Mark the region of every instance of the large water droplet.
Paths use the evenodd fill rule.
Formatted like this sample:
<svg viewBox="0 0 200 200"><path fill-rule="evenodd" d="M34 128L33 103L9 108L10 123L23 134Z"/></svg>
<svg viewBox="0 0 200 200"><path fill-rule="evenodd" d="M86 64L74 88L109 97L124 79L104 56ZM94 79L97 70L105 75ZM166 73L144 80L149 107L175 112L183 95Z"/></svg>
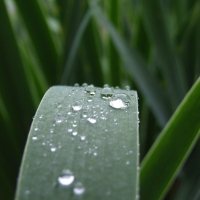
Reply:
<svg viewBox="0 0 200 200"><path fill-rule="evenodd" d="M75 186L73 190L75 195L82 195L85 191L85 189L82 183L81 182L77 182L75 185Z"/></svg>
<svg viewBox="0 0 200 200"><path fill-rule="evenodd" d="M69 186L73 182L75 178L73 174L70 170L66 169L67 170L63 170L61 174L62 175L58 177L58 181L61 185L65 186Z"/></svg>
<svg viewBox="0 0 200 200"><path fill-rule="evenodd" d="M122 94L118 93L120 94L115 94L110 101L110 106L117 109L126 109L129 105L130 101L130 97L126 94L120 93Z"/></svg>
<svg viewBox="0 0 200 200"><path fill-rule="evenodd" d="M108 99L112 97L114 93L113 89L109 88L110 87L106 87L102 89L101 92L101 97L104 99Z"/></svg>
<svg viewBox="0 0 200 200"><path fill-rule="evenodd" d="M61 123L63 120L63 115L61 113L57 113L56 117L55 118L56 123Z"/></svg>
<svg viewBox="0 0 200 200"><path fill-rule="evenodd" d="M75 101L72 106L72 107L74 111L78 111L82 109L82 102L80 101Z"/></svg>
<svg viewBox="0 0 200 200"><path fill-rule="evenodd" d="M96 91L95 87L92 85L90 85L86 87L85 91L91 95L95 95Z"/></svg>

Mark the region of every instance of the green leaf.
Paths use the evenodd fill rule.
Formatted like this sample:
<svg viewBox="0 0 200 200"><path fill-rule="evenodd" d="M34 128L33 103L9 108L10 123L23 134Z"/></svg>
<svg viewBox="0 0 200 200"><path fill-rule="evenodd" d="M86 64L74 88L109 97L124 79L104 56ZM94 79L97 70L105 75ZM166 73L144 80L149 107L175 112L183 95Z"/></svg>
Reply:
<svg viewBox="0 0 200 200"><path fill-rule="evenodd" d="M16 196L16 200L30 199L64 199L106 199L112 200L121 199L131 200L137 198L138 188L138 178L139 174L138 167L138 114L137 95L136 91L115 89L114 95L121 95L122 97L113 96L111 99L103 99L100 94L102 92L100 88L71 87L56 86L49 89L45 95L37 111L31 127L27 142L21 167ZM120 101L120 107L124 105L124 109L118 109L110 106L110 100L115 104Z"/></svg>
<svg viewBox="0 0 200 200"><path fill-rule="evenodd" d="M199 116L200 110L200 92L200 77L193 86L177 109L153 146L144 159L141 165L141 172L140 176L141 188L141 199L155 199L153 200L161 199L165 194L179 171L180 170L200 135L200 120Z"/></svg>

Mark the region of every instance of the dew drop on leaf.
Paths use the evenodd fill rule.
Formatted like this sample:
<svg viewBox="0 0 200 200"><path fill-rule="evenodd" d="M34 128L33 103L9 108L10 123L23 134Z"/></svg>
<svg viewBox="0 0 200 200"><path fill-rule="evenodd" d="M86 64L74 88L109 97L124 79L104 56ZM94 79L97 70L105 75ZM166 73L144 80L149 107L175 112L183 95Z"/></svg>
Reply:
<svg viewBox="0 0 200 200"><path fill-rule="evenodd" d="M91 118L91 117L87 119L89 122L93 124L96 123L96 119L95 118Z"/></svg>
<svg viewBox="0 0 200 200"><path fill-rule="evenodd" d="M63 120L63 115L61 113L57 113L56 117L55 118L56 123L61 123Z"/></svg>
<svg viewBox="0 0 200 200"><path fill-rule="evenodd" d="M82 183L81 182L77 182L75 185L75 186L73 190L75 195L82 195L85 191L85 189Z"/></svg>
<svg viewBox="0 0 200 200"><path fill-rule="evenodd" d="M73 183L73 182L75 178L73 174L70 170L66 169L64 170L63 170L61 174L58 178L58 183L63 186L68 186Z"/></svg>
<svg viewBox="0 0 200 200"><path fill-rule="evenodd" d="M80 101L75 101L72 106L72 107L74 111L78 111L82 109L82 102Z"/></svg>
<svg viewBox="0 0 200 200"><path fill-rule="evenodd" d="M85 91L91 95L95 95L96 91L95 87L92 85L90 85L86 87Z"/></svg>
<svg viewBox="0 0 200 200"><path fill-rule="evenodd" d="M108 99L112 97L114 93L113 89L109 87L106 87L102 89L101 92L101 97L104 99Z"/></svg>
<svg viewBox="0 0 200 200"><path fill-rule="evenodd" d="M110 101L110 106L117 109L126 109L129 105L130 101L130 97L126 94L121 93L121 94L119 93L117 94L115 94Z"/></svg>

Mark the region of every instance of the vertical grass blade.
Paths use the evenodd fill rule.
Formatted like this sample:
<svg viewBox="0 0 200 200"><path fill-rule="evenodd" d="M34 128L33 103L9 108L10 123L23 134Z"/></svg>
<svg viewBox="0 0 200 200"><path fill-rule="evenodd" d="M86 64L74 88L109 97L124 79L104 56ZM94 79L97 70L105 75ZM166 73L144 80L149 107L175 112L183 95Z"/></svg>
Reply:
<svg viewBox="0 0 200 200"><path fill-rule="evenodd" d="M138 116L137 93L131 90L127 91L124 90L107 88L103 90L101 88L87 87L71 87L57 86L49 89L45 95L37 111L31 127L25 150L18 182L18 187L15 200L20 200L27 199L31 200L40 199L58 200L65 199L81 199L89 200L100 199L119 200L123 199L130 200L137 199L138 191L138 177L139 173L138 168Z"/></svg>
<svg viewBox="0 0 200 200"><path fill-rule="evenodd" d="M141 186L141 199L145 200L148 199L153 199L155 200L160 199L164 196L172 182L183 165L192 149L199 137L200 133L200 120L199 116L200 110L200 92L200 77L195 83L175 112L174 114L147 155L144 159L141 165L141 172L140 176Z"/></svg>
<svg viewBox="0 0 200 200"><path fill-rule="evenodd" d="M15 0L16 3L27 29L30 36L38 57L39 58L43 68L43 72L44 72L50 85L55 84L57 69L59 54L53 39L52 34L49 28L46 20L41 6L38 0L31 1L19 0Z"/></svg>

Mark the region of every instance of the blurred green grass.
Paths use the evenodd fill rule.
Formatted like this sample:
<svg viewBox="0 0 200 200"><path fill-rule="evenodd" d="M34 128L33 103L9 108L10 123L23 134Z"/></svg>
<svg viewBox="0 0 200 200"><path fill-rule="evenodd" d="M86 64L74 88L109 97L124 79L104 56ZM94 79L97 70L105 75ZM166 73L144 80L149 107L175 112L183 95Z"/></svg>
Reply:
<svg viewBox="0 0 200 200"><path fill-rule="evenodd" d="M196 0L176 0L160 1L156 0L150 1L125 0L107 1L58 0L44 1L34 0L29 2L24 0L1 0L0 5L0 136L1 151L0 176L0 195L1 199L12 199L15 191L18 172L31 120L44 93L50 86L62 84L73 85L77 83L81 84L85 82L101 87L105 83L123 88L128 85L139 93L140 127L140 148L142 160L187 92L198 78L200 74L200 2ZM199 141L166 196L166 199L198 199L200 184L200 167L198 163Z"/></svg>

